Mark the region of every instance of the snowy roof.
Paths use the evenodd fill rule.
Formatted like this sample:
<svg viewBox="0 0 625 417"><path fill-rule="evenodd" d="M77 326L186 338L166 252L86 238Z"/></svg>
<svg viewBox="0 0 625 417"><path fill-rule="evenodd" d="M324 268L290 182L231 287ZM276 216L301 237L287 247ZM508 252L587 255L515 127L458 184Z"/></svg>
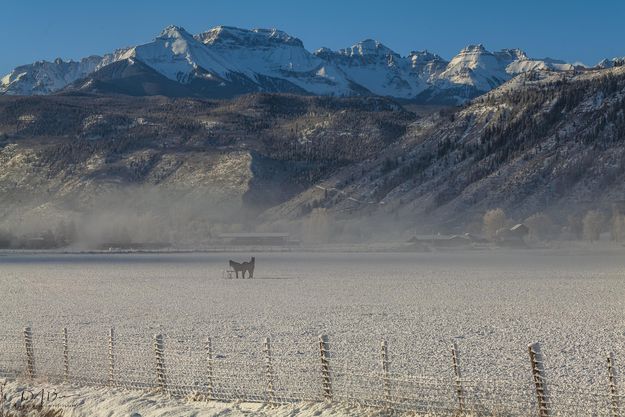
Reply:
<svg viewBox="0 0 625 417"><path fill-rule="evenodd" d="M512 231L520 230L524 229L528 229L526 228L528 227L523 224L521 223L516 225L509 229Z"/></svg>

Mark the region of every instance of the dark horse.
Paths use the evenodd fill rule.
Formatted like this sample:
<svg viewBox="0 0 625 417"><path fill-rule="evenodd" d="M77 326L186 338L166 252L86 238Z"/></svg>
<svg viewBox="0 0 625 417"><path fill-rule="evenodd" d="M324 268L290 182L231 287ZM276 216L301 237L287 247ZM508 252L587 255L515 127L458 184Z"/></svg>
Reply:
<svg viewBox="0 0 625 417"><path fill-rule="evenodd" d="M237 280L239 277L239 271L243 272L242 273L242 278L245 278L245 272L247 271L249 275L249 278L253 278L253 276L255 265L255 257L251 257L251 262L243 262L241 263L230 260L229 263L230 266L235 272Z"/></svg>

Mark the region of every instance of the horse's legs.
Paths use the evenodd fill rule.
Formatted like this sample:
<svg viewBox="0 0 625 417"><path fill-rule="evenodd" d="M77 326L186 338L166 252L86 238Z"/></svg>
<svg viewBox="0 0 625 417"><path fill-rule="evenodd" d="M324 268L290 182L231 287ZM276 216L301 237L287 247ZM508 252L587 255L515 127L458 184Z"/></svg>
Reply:
<svg viewBox="0 0 625 417"><path fill-rule="evenodd" d="M236 279L240 278L239 277L238 270L235 269Z"/></svg>

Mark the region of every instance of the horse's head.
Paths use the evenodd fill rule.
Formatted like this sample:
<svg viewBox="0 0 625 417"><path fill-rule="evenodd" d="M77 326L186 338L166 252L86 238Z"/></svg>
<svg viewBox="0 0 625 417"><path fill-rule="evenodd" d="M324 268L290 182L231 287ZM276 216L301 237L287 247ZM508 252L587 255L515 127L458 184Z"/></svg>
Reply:
<svg viewBox="0 0 625 417"><path fill-rule="evenodd" d="M255 261L255 257L251 257L251 262L254 263Z"/></svg>

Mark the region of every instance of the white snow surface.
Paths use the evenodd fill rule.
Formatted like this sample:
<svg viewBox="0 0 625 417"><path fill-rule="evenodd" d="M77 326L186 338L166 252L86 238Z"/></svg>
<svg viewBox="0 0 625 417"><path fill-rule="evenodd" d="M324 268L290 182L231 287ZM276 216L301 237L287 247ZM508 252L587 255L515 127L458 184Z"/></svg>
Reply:
<svg viewBox="0 0 625 417"><path fill-rule="evenodd" d="M21 343L21 328L31 324L35 333L57 333L65 326L84 341L101 339L109 327L115 327L121 340L126 335L151 337L156 332L202 341L208 334L220 338L223 350L235 339L241 348L270 335L277 347L314 345L318 334L329 334L339 359L377 350L381 338L387 338L394 356L393 369L398 372L447 375L449 368L447 345L456 339L463 353L465 377L501 377L507 375L525 375L527 343L542 341L551 377L564 382L590 384L603 382L606 349L625 355L625 333L623 329L623 301L625 297L625 257L623 252L590 253L580 250L563 250L550 252L497 250L480 252L428 253L256 253L256 278L251 280L226 280L221 277L229 259L250 259L248 253L175 254L11 255L0 256L0 336Z"/></svg>
<svg viewBox="0 0 625 417"><path fill-rule="evenodd" d="M311 54L299 39L276 29L244 29L220 26L194 36L178 26L168 26L152 42L119 50L103 57L88 57L79 62L56 60L52 62L42 61L18 67L1 79L0 93L22 95L52 93L102 67L120 60L135 58L172 80L187 84L195 77L216 77L229 81L234 76L246 75L262 91L266 87L264 77L288 82L311 94L342 96L360 94L365 90L378 95L409 99L414 98L429 87L442 90L468 86L483 92L491 90L519 73L534 70L562 71L572 69L572 65L550 59L531 59L522 51L508 48L498 52L489 52L481 45L469 45L449 62L437 55L426 51L412 53L404 58L378 41L368 39L336 52L323 47Z"/></svg>
<svg viewBox="0 0 625 417"><path fill-rule="evenodd" d="M33 327L36 356L45 340L57 340L63 326L69 329L71 351L89 355L107 352L107 330L114 326L124 370L134 364L152 373L151 338L154 333L165 333L171 371L180 383L198 376L184 374L203 369L203 357L185 365L186 342L195 340L200 353L206 336L212 337L214 353L225 364L239 364L240 382L263 387L262 339L271 337L275 369L282 379L304 390L317 388L317 334L329 335L333 366L347 367L365 373L378 371L380 340L387 339L392 372L407 376L424 376L450 382L453 378L448 346L454 340L460 349L463 378L469 381L504 381L503 397L528 402L531 398L527 344L540 341L548 379L553 393L553 409L570 416L573 406L582 404L581 396L602 401L602 410L607 410L605 352L615 352L619 374L625 355L623 312L625 296L625 248L591 250L571 247L546 251L528 250L495 250L416 253L254 253L257 265L254 280L222 279L229 259L246 260L253 253L142 254L3 254L0 259L0 368L22 361L22 327ZM265 406L236 403L202 404L166 399L155 393L91 388L76 388L85 402L73 415L131 415L132 409L144 416L271 414ZM363 415L364 411L335 405L297 403L280 408L282 415ZM71 362L70 367L77 375L88 363ZM59 365L60 345L49 350Z"/></svg>
<svg viewBox="0 0 625 417"><path fill-rule="evenodd" d="M336 66L353 82L378 95L410 99L414 97L428 87L427 80L432 75L429 71L428 62L442 59L435 55L414 53L407 57L403 57L377 41L371 39L367 39L348 48L333 52L326 48L318 49L315 54Z"/></svg>
<svg viewBox="0 0 625 417"><path fill-rule="evenodd" d="M78 79L83 77L96 70L102 58L98 56L91 56L78 61L80 62L72 61L66 62L58 58L54 62L43 61L38 61L32 64L20 66L15 69L1 78L0 83L0 93L5 93L19 95L34 95L47 94L58 90L64 87L68 84Z"/></svg>
<svg viewBox="0 0 625 417"><path fill-rule="evenodd" d="M481 45L471 45L465 48L450 61L446 69L439 75L438 80L449 85L462 85L471 86L482 92L490 91L520 73L539 70L548 71L565 71L574 69L573 65L547 58L541 60L528 58L523 51L516 49L506 49L493 53L488 51Z"/></svg>
<svg viewBox="0 0 625 417"><path fill-rule="evenodd" d="M349 84L344 74L306 50L300 40L278 30L257 29L247 30L220 26L197 36L207 48L219 55L227 63L230 71L244 74L253 79L257 79L257 75L261 75L286 80L311 93L323 95L346 95L350 93Z"/></svg>

